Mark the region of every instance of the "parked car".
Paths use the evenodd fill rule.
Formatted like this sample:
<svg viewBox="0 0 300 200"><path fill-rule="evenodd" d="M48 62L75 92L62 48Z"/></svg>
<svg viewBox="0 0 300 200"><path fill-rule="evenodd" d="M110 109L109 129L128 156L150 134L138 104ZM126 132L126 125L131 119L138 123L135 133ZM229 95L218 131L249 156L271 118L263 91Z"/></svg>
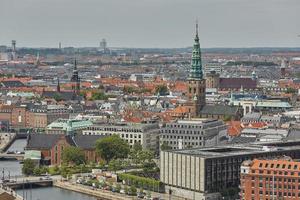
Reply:
<svg viewBox="0 0 300 200"><path fill-rule="evenodd" d="M145 193L139 192L137 193L137 197L143 199L145 195Z"/></svg>
<svg viewBox="0 0 300 200"><path fill-rule="evenodd" d="M123 189L121 189L120 192L121 194L125 194L125 190Z"/></svg>

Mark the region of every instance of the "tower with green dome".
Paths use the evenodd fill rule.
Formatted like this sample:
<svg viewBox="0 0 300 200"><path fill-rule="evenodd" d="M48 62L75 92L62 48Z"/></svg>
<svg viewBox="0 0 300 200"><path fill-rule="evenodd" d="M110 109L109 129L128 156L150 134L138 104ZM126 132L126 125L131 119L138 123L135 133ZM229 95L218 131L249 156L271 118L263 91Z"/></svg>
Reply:
<svg viewBox="0 0 300 200"><path fill-rule="evenodd" d="M189 112L191 116L198 116L200 111L203 107L205 104L205 95L206 85L205 80L203 77L203 70L201 56L201 52L198 33L198 23L196 23L196 35L194 41L193 49L192 54L191 65L187 81L188 83L188 90L187 94L188 98L188 102Z"/></svg>

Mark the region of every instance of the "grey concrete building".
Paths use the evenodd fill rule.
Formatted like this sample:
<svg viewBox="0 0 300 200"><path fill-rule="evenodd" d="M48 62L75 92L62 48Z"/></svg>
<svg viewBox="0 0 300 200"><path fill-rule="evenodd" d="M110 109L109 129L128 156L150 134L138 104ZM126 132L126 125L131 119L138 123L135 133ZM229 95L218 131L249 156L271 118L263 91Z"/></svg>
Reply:
<svg viewBox="0 0 300 200"><path fill-rule="evenodd" d="M179 120L172 122L164 124L161 128L160 141L160 146L164 143L171 147L174 149L182 149L190 147L196 147L211 146L216 145L223 141L223 142L227 140L227 128L226 124L222 121L213 119L206 119L194 118L196 119L184 120Z"/></svg>
<svg viewBox="0 0 300 200"><path fill-rule="evenodd" d="M296 141L288 142L259 143L244 145L224 145L224 146L200 148L185 150L176 150L162 151L160 154L160 179L164 184L165 182L166 190L172 190L172 195L182 197L188 199L206 200L210 199L213 200L221 198L220 192L225 189L234 188L238 188L240 179L240 169L241 163L245 160L251 160L255 158L268 158L286 155L294 159L300 159L300 140Z"/></svg>

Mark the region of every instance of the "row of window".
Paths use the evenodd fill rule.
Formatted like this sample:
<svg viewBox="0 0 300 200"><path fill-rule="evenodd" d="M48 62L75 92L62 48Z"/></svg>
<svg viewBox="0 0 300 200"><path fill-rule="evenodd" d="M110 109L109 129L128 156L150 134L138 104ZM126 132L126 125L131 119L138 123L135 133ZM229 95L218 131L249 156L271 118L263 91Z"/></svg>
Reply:
<svg viewBox="0 0 300 200"><path fill-rule="evenodd" d="M200 137L188 136L178 136L166 135L162 135L161 138L168 139L179 139L194 140L199 140L197 139L202 140L203 138L204 137Z"/></svg>
<svg viewBox="0 0 300 200"><path fill-rule="evenodd" d="M195 134L199 135L199 134L203 135L203 131L199 131L185 130L176 130L165 129L161 130L162 135L163 133L167 133L182 134L193 134L197 135Z"/></svg>
<svg viewBox="0 0 300 200"><path fill-rule="evenodd" d="M287 184L281 184L273 183L275 184L270 183L272 184L267 184L259 183L259 187L272 188L274 187L274 189L279 189L277 188L282 189L280 188L289 189L296 189L296 186L295 185ZM252 187L255 187L255 185L256 184L252 183ZM297 186L298 190L300 190L300 185Z"/></svg>
<svg viewBox="0 0 300 200"><path fill-rule="evenodd" d="M280 192L274 191L274 196L278 196L277 195L280 197L284 196L287 197L285 196L292 197L300 197L300 193L288 192ZM262 195L273 195L273 191L265 191L265 194L263 191L259 191L259 194ZM252 190L252 194L255 194L255 192L256 191Z"/></svg>
<svg viewBox="0 0 300 200"><path fill-rule="evenodd" d="M272 171L274 175L292 175L290 176L296 175L300 176L300 172L293 172L283 171L279 171L263 170L254 170L250 171L253 173L266 174L273 174L271 173Z"/></svg>
<svg viewBox="0 0 300 200"><path fill-rule="evenodd" d="M121 138L137 138L141 139L141 134L120 134L121 136ZM115 134L113 133L106 133L96 132L98 133L92 132L84 132L84 134L91 135L102 135L109 136Z"/></svg>
<svg viewBox="0 0 300 200"><path fill-rule="evenodd" d="M195 125L189 125L175 124L167 124L166 127L171 128L187 128L191 129L192 128L197 129L201 129L202 127L203 126Z"/></svg>
<svg viewBox="0 0 300 200"><path fill-rule="evenodd" d="M121 132L132 132L136 133L141 132L143 131L140 129L134 129L118 128L102 127L96 127L92 126L94 127L88 127L88 130L99 130L106 131Z"/></svg>
<svg viewBox="0 0 300 200"><path fill-rule="evenodd" d="M271 163L270 166L270 168L275 168L273 167L284 169L286 169L287 166L287 169L292 169L293 167L294 170L298 169L298 165L296 164L295 163L292 168L292 165L291 164L285 165L287 164L279 164L281 163L276 164L276 167L274 163ZM264 168L268 168L269 167L269 163L265 163ZM263 167L263 163L260 163L259 166L261 168Z"/></svg>
<svg viewBox="0 0 300 200"><path fill-rule="evenodd" d="M199 142L184 142L181 144L184 144L186 146L195 146L193 145L197 146L200 145L198 146L202 146L202 142L197 143ZM165 142L169 145L174 145L179 144L179 142L173 141L167 141Z"/></svg>

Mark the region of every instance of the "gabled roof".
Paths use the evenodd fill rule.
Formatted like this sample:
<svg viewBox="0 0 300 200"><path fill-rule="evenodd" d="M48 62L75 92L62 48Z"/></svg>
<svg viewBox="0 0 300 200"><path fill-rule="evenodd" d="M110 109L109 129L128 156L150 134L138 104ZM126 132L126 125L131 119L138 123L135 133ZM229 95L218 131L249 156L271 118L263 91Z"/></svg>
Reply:
<svg viewBox="0 0 300 200"><path fill-rule="evenodd" d="M26 149L51 149L56 143L62 135L56 134L32 134L28 136L27 140L27 144Z"/></svg>
<svg viewBox="0 0 300 200"><path fill-rule="evenodd" d="M239 107L237 106L221 105L216 104L218 105L206 105L200 110L200 114L217 115L235 115L238 111Z"/></svg>
<svg viewBox="0 0 300 200"><path fill-rule="evenodd" d="M45 91L42 93L42 97L49 98L54 98L52 99L58 98L65 101L72 100L81 100L84 98L78 95L73 92L69 92L63 91L65 92L49 91Z"/></svg>
<svg viewBox="0 0 300 200"><path fill-rule="evenodd" d="M72 138L76 146L81 148L84 149L88 150L89 149L93 149L95 148L95 144L98 139L106 137L107 136L101 135L83 135L80 134L76 135L76 136Z"/></svg>
<svg viewBox="0 0 300 200"><path fill-rule="evenodd" d="M258 86L257 85L256 81L251 79L252 78L220 78L220 88L227 89L240 89L242 86L245 89L254 89Z"/></svg>
<svg viewBox="0 0 300 200"><path fill-rule="evenodd" d="M15 80L13 81L2 81L1 84L2 87L8 87L6 88L17 87L24 87L25 86L21 81Z"/></svg>
<svg viewBox="0 0 300 200"><path fill-rule="evenodd" d="M67 143L71 145L72 146L76 146L86 150L93 149L95 148L95 144L98 139L106 137L107 136L99 135L83 135L79 134L75 136L56 134L33 134L28 136L27 143L26 149L30 150L31 149L50 149L54 146L55 146L59 139L63 137L66 139Z"/></svg>

